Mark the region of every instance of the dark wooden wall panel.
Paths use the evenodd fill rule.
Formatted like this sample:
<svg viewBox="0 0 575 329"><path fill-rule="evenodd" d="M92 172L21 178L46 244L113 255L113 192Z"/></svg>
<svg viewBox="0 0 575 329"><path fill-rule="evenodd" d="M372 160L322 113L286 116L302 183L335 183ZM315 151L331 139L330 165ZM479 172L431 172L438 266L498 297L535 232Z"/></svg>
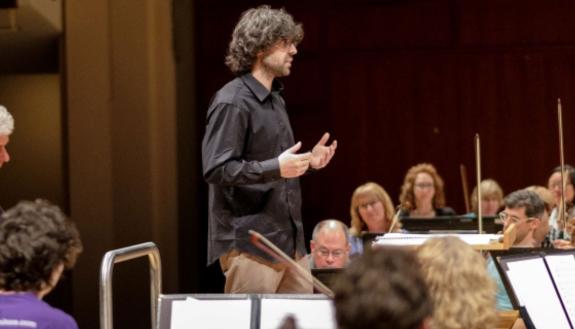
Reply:
<svg viewBox="0 0 575 329"><path fill-rule="evenodd" d="M304 24L306 36L299 49L291 76L284 79L286 99L296 139L304 141L304 147L312 147L323 131L331 131L340 144L332 164L322 172L302 178L304 198L304 215L308 236L317 221L331 216L349 222L349 202L353 188L369 180L383 184L397 204L402 177L410 166L423 161L435 164L446 182L448 204L464 213L459 164L467 165L469 186L474 187L474 135L479 132L482 142L483 176L496 178L507 192L533 184L545 185L550 170L558 164L556 100L561 97L564 109L566 161L575 163L575 129L570 128L575 120L575 22L571 17L575 9L575 2L554 0L498 1L431 0L425 1L272 1L272 6L285 8ZM255 2L231 0L218 2L198 1L198 73L199 116L204 117L210 98L217 89L231 78L222 62L232 29L242 11L252 6Z"/></svg>

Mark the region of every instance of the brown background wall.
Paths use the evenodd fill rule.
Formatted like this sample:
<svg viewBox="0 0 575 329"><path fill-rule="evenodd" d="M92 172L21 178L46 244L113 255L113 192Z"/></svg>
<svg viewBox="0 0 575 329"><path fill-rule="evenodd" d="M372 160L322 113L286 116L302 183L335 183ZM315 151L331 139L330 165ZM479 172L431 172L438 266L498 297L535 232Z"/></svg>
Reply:
<svg viewBox="0 0 575 329"><path fill-rule="evenodd" d="M566 161L573 162L575 148L571 126L575 119L574 100L575 82L575 22L570 18L575 6L572 1L364 1L271 2L276 6L283 6L303 23L306 35L300 46L291 76L285 79L286 89L285 96L296 136L310 148L324 131L330 131L339 141L338 153L329 168L315 175L303 178L304 214L309 232L314 223L328 216L349 221L349 199L354 188L370 179L382 184L397 204L402 178L409 167L420 162L430 162L436 166L446 182L448 204L460 212L465 212L459 170L460 163L467 167L470 190L475 184L474 135L479 132L482 144L482 176L496 178L507 193L530 184L546 184L548 172L559 163L556 102L561 97L564 110ZM240 13L255 2L219 1L198 3L198 49L199 109L205 111L212 93L230 77L222 63L230 33Z"/></svg>

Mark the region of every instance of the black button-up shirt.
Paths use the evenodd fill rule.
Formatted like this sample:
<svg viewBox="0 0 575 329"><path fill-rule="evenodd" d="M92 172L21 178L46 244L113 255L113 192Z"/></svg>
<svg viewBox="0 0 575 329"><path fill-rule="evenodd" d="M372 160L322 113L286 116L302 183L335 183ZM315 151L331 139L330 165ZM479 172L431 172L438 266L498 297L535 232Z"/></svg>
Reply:
<svg viewBox="0 0 575 329"><path fill-rule="evenodd" d="M306 254L301 215L301 192L298 178L287 179L281 178L278 157L282 152L295 144L284 101L280 94L282 87L281 82L274 80L271 93L249 73L231 81L216 93L208 110L206 130L202 145L203 175L209 185L208 263L212 263L229 250L236 249L270 260L274 260L250 243L248 230L252 229L262 234L290 256L297 251L300 256Z"/></svg>

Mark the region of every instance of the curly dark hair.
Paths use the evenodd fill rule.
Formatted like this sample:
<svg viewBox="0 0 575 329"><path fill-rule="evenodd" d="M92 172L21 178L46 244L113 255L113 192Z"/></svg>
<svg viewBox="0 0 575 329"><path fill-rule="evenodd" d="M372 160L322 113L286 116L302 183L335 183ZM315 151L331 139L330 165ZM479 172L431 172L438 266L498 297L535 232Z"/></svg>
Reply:
<svg viewBox="0 0 575 329"><path fill-rule="evenodd" d="M368 328L383 329L391 328L398 329L411 329L420 328L422 323L432 315L433 307L424 278L420 270L415 253L411 250L396 248L383 248L378 250L368 251L352 262L337 279L334 289L335 296L334 301L338 328L343 329Z"/></svg>
<svg viewBox="0 0 575 329"><path fill-rule="evenodd" d="M0 221L0 289L7 291L40 291L45 287L52 284L50 279L54 269L62 263L66 269L72 268L79 254L82 250L82 245L79 234L73 222L68 219L58 207L44 200L22 201L12 208L2 214Z"/></svg>
<svg viewBox="0 0 575 329"><path fill-rule="evenodd" d="M272 9L267 5L263 5L256 8L249 9L243 13L233 32L225 62L232 72L237 75L241 75L250 71L254 63L259 52L268 50L279 41L286 41L298 44L302 40L304 35L301 23L294 22L293 17L283 9Z"/></svg>

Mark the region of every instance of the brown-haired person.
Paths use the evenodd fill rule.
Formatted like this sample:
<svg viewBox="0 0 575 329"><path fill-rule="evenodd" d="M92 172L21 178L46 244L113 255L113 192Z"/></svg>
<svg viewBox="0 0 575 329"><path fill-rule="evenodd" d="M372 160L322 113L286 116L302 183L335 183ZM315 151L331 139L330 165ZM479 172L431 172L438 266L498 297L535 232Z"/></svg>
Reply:
<svg viewBox="0 0 575 329"><path fill-rule="evenodd" d="M25 327L41 329L55 328L62 329L78 329L77 324L71 316L43 302L42 298L50 292L57 284L64 270L72 268L82 248L80 237L74 225L61 211L58 207L42 200L38 200L34 202L23 201L2 214L0 218L0 306L1 328L21 328Z"/></svg>
<svg viewBox="0 0 575 329"><path fill-rule="evenodd" d="M334 301L337 325L339 329L428 329L433 307L426 284L419 267L416 256L412 250L396 248L382 248L365 253L354 260L339 276L334 287Z"/></svg>
<svg viewBox="0 0 575 329"><path fill-rule="evenodd" d="M282 264L277 263L274 259L251 244L249 230L258 231L287 254L297 259L304 257L306 253L301 211L302 202L299 177L310 169L317 170L326 166L335 153L337 141L327 144L330 135L326 132L310 151L299 153L303 143L295 141L289 120L285 102L281 95L283 86L278 79L289 75L298 44L303 38L303 28L284 10L261 6L243 13L233 32L225 63L237 77L220 89L213 98L208 110L206 129L202 145L203 175L209 186L208 264L219 259L226 278L225 293L268 293L285 292L300 293L311 292L312 288L308 281L298 278Z"/></svg>
<svg viewBox="0 0 575 329"><path fill-rule="evenodd" d="M417 251L422 273L427 284L434 309L431 325L431 329L493 329L497 318L495 302L496 285L487 272L486 263L481 254L457 237L443 237L430 239L420 246Z"/></svg>
<svg viewBox="0 0 575 329"><path fill-rule="evenodd" d="M371 232L378 233L389 232L391 228L393 232L398 232L402 225L398 222L392 225L394 214L394 207L390 197L383 187L371 181L361 185L355 189L352 195L350 208L351 224L350 232L352 249L351 254L363 253L363 243L361 239L361 232Z"/></svg>
<svg viewBox="0 0 575 329"><path fill-rule="evenodd" d="M445 206L444 182L433 165L427 163L423 163L414 166L409 169L405 177L401 188L400 201L401 209L400 218L407 218L411 217L420 218L430 218L438 216L451 216L456 214L453 209Z"/></svg>

